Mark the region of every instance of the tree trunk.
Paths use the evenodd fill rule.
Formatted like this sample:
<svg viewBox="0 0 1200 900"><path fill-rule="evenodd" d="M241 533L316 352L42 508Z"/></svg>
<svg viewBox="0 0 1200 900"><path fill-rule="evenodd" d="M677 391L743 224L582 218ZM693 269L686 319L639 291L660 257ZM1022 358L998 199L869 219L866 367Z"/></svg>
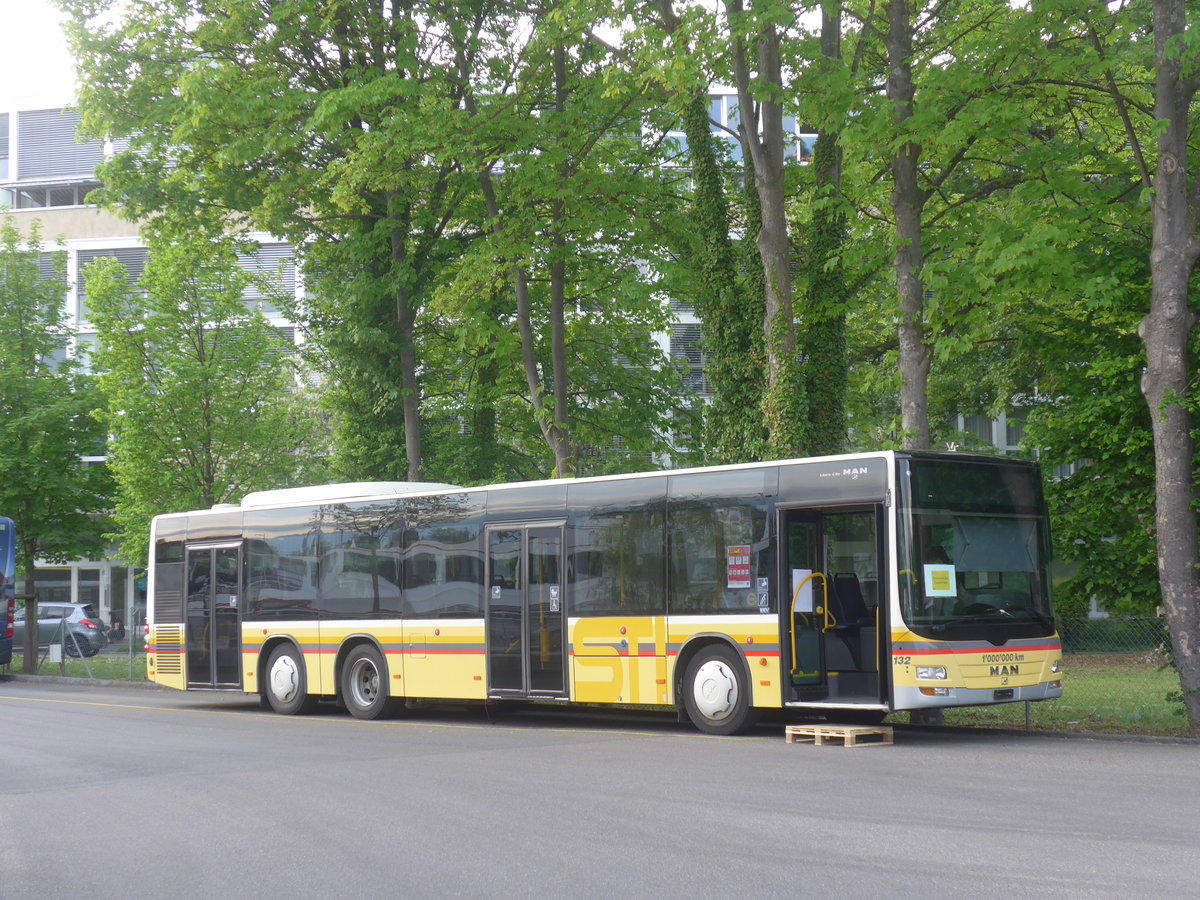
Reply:
<svg viewBox="0 0 1200 900"><path fill-rule="evenodd" d="M890 161L893 183L891 205L896 224L896 250L894 261L900 315L898 324L901 422L904 449L928 449L930 443L927 389L931 350L925 340L924 311L924 289L921 272L922 254L922 212L928 195L919 188L918 170L921 154L921 146L908 142L901 145ZM886 8L889 28L884 38L889 64L887 94L892 103L894 128L898 133L913 114L915 90L912 78L912 25L907 0L889 0Z"/></svg>
<svg viewBox="0 0 1200 900"><path fill-rule="evenodd" d="M516 316L522 355L522 366L536 423L543 438L554 456L556 473L573 472L573 463L569 449L569 431L565 417L560 424L556 420L557 392L552 400L553 408L547 406L545 390L537 361L535 340L532 327L532 313L527 274L518 260L512 259L509 268L516 301ZM483 167L476 175L493 232L498 235L502 233L500 210L490 169ZM561 386L564 407L567 395L565 349L560 360L552 360L552 370L561 363L563 371ZM463 96L464 107L472 117L477 113L473 96L468 89ZM468 76L464 58L460 53L458 61L464 82Z"/></svg>
<svg viewBox="0 0 1200 900"><path fill-rule="evenodd" d="M554 405L554 416L551 425L552 439L550 445L555 457L555 476L562 478L573 477L575 467L568 437L569 405L569 378L567 370L565 314L566 268L565 205L560 194L553 199L551 207L554 251L550 269L552 390ZM562 44L557 44L554 51L555 107L560 117L566 112L566 50ZM558 174L564 193L570 178L569 162L564 162Z"/></svg>
<svg viewBox="0 0 1200 900"><path fill-rule="evenodd" d="M1181 401L1189 391L1188 340L1197 319L1188 302L1188 281L1200 252L1200 238L1197 234L1200 179L1188 184L1187 138L1189 106L1197 85L1184 79L1179 57L1168 58L1166 44L1183 36L1186 26L1185 0L1153 0L1156 72L1156 118L1166 126L1158 138L1158 164L1154 179L1150 310L1138 329L1148 355L1141 385L1151 414L1155 455L1157 561L1161 592L1189 722L1193 730L1200 730L1200 580L1194 458L1190 412Z"/></svg>
<svg viewBox="0 0 1200 900"><path fill-rule="evenodd" d="M753 78L747 61L745 41L736 33L732 39L735 83L741 112L739 130L744 150L753 162L755 188L760 202L760 220L755 241L763 267L765 306L763 328L766 339L767 383L763 409L769 435L770 453L776 457L797 455L801 449L800 435L807 412L797 361L784 178L783 91L779 31L769 20L758 24L756 41L757 65ZM729 7L736 20L743 13L742 0L734 0ZM757 85L760 97L757 102L751 88L752 80Z"/></svg>
<svg viewBox="0 0 1200 900"><path fill-rule="evenodd" d="M406 285L407 243L412 222L407 207L400 216L396 214L397 195L389 193L387 200L388 215L392 226L391 238L392 276L402 282L395 288L395 320L400 342L401 390L407 469L407 480L422 481L421 455L420 386L417 371L415 340L416 306L410 290Z"/></svg>
<svg viewBox="0 0 1200 900"><path fill-rule="evenodd" d="M407 467L407 480L416 482L423 481L420 408L420 386L418 378L415 345L414 313L411 298L402 289L397 294L398 314L404 317L401 334L402 340L400 359L402 371L402 397Z"/></svg>
<svg viewBox="0 0 1200 900"><path fill-rule="evenodd" d="M761 411L765 384L764 370L761 295L744 282L730 232L729 206L718 158L719 139L711 131L707 84L694 93L683 120L693 183L692 208L697 230L697 257L693 263L701 281L694 306L702 328L706 357L705 373L714 395L705 408L705 440L713 449L718 461L730 463L762 459L768 442ZM674 37L680 23L670 0L658 0L664 28Z"/></svg>
<svg viewBox="0 0 1200 900"><path fill-rule="evenodd" d="M825 455L840 452L845 448L846 431L845 400L848 367L846 344L846 283L841 259L847 234L844 213L834 204L841 190L841 156L837 132L826 127L820 130L811 162L814 175L814 199L817 205L813 214L809 240L808 285L801 342L805 391L809 408L809 426L805 434L805 455ZM832 69L840 57L841 7L834 5L832 12L822 9L821 48L825 69Z"/></svg>
<svg viewBox="0 0 1200 900"><path fill-rule="evenodd" d="M764 371L761 303L755 303L752 290L739 284L738 260L730 236L728 207L720 170L715 159L715 140L710 129L707 90L694 96L684 120L694 187L692 203L698 235L698 258L695 263L701 281L695 308L701 324L708 361L705 370L714 395L706 410L706 435L720 461L730 463L761 459L767 443L761 410L765 383Z"/></svg>
<svg viewBox="0 0 1200 900"><path fill-rule="evenodd" d="M27 674L36 674L38 667L38 604L36 588L36 565L37 551L36 542L32 540L20 540L21 568L24 573L24 590L25 594L24 613L25 629L23 643L23 660L22 671Z"/></svg>

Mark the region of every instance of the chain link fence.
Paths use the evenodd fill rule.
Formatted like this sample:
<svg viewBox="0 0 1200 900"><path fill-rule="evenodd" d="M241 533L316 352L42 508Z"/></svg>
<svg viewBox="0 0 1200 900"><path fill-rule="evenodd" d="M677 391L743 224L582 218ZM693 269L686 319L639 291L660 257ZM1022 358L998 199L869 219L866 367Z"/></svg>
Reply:
<svg viewBox="0 0 1200 900"><path fill-rule="evenodd" d="M1177 674L1171 661L1169 637L1165 618L1061 618L1058 622L1064 652L1064 696L1054 701L946 711L945 723L1019 728L1027 726L1033 730L1182 735L1189 733Z"/></svg>

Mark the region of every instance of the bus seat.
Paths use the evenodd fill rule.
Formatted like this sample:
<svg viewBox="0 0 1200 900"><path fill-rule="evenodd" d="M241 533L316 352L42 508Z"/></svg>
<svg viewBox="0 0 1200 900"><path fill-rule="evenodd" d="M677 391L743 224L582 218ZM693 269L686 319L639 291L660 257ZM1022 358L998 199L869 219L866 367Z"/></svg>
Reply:
<svg viewBox="0 0 1200 900"><path fill-rule="evenodd" d="M854 573L839 573L834 575L833 586L830 599L833 612L839 627L857 627L864 624L872 624L873 620L866 606L858 576Z"/></svg>

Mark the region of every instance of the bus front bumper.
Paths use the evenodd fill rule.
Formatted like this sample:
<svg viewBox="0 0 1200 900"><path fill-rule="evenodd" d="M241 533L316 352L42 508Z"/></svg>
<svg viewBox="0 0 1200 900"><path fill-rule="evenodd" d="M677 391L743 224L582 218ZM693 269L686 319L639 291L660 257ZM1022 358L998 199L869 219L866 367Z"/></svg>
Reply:
<svg viewBox="0 0 1200 900"><path fill-rule="evenodd" d="M993 688L927 687L925 691L937 691L932 696L916 686L894 686L894 711L944 707L993 705L1002 703L1039 701L1060 698L1064 691L1060 680L1031 685Z"/></svg>

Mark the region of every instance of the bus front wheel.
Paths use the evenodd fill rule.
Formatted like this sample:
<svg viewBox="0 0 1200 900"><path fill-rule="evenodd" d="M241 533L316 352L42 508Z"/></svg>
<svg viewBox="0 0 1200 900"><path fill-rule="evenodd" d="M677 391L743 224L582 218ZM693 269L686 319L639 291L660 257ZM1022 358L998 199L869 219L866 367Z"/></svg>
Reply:
<svg viewBox="0 0 1200 900"><path fill-rule="evenodd" d="M741 660L733 650L721 645L714 645L699 650L687 666L683 688L685 708L693 724L700 730L708 734L727 735L743 733L754 725L756 718L750 704L750 691Z"/></svg>
<svg viewBox="0 0 1200 900"><path fill-rule="evenodd" d="M392 711L393 704L388 695L387 671L382 657L374 647L368 644L361 644L351 650L342 669L342 695L344 704L354 717L369 720L384 717Z"/></svg>
<svg viewBox="0 0 1200 900"><path fill-rule="evenodd" d="M298 714L310 711L315 704L315 699L307 694L305 671L302 657L293 645L284 643L276 647L270 655L267 666L265 692L269 704L275 712L286 715Z"/></svg>

